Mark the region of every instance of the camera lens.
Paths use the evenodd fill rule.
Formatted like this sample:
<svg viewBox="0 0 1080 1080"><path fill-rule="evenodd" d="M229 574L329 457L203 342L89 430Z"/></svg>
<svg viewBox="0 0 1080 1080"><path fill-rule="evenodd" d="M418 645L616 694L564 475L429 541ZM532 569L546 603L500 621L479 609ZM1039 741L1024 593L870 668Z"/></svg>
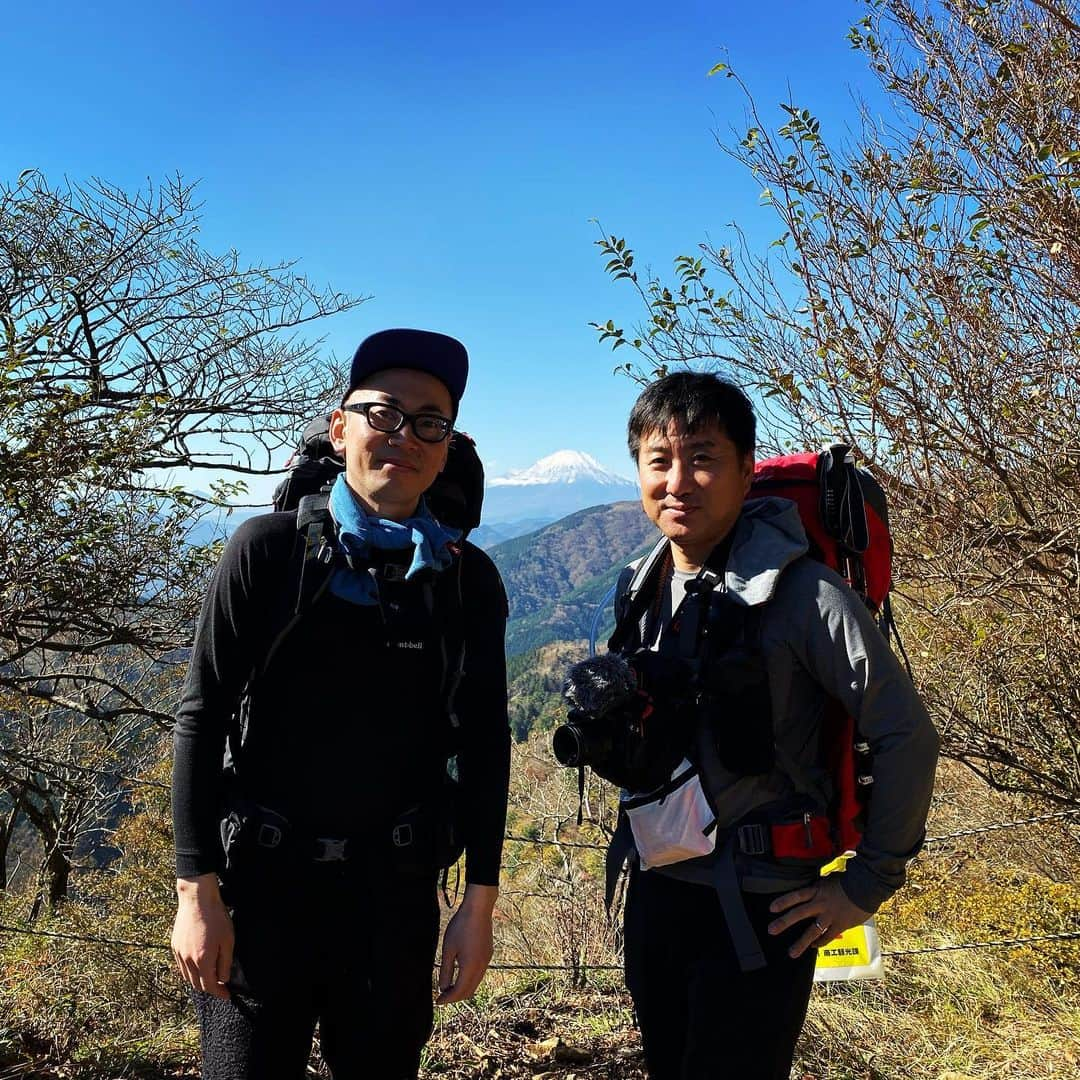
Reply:
<svg viewBox="0 0 1080 1080"><path fill-rule="evenodd" d="M565 724L555 729L552 740L552 747L554 755L561 765L573 767L583 763L583 743L580 730L573 725Z"/></svg>

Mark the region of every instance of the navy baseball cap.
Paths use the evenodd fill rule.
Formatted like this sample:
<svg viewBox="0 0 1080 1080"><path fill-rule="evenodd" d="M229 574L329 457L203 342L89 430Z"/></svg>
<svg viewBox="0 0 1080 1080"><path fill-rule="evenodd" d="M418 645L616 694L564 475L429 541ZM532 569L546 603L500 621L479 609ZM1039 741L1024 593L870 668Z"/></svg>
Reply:
<svg viewBox="0 0 1080 1080"><path fill-rule="evenodd" d="M398 328L379 331L369 336L359 345L352 359L347 396L372 373L391 368L402 368L419 370L431 374L445 384L450 394L455 414L465 389L468 373L468 355L464 346L454 338L437 332L415 329Z"/></svg>

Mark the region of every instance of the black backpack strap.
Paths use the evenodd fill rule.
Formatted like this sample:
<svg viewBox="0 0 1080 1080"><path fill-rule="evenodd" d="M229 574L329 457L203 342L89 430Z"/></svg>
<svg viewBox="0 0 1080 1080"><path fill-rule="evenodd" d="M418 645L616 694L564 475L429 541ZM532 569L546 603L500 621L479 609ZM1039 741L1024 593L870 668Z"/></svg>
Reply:
<svg viewBox="0 0 1080 1080"><path fill-rule="evenodd" d="M443 686L448 718L452 727L455 731L461 726L455 707L456 695L464 674L466 647L464 628L464 603L462 583L463 575L463 554L456 557L452 572L453 587L448 590L453 601L453 634L444 636L451 639L444 648L446 655Z"/></svg>
<svg viewBox="0 0 1080 1080"><path fill-rule="evenodd" d="M737 830L731 830L714 861L714 885L741 971L745 973L761 969L768 965L746 908L741 887L736 859Z"/></svg>
<svg viewBox="0 0 1080 1080"><path fill-rule="evenodd" d="M896 623L892 608L890 595L887 593L884 600L879 621L879 626L888 642L893 639L902 658L909 677L914 681L913 671Z"/></svg>
<svg viewBox="0 0 1080 1080"><path fill-rule="evenodd" d="M465 672L466 646L464 623L463 567L464 555L463 550L454 555L453 564L435 575L434 581L424 582L426 606L439 627L442 668L441 687L451 734L451 743L456 744L461 721L455 710L455 698Z"/></svg>
<svg viewBox="0 0 1080 1080"><path fill-rule="evenodd" d="M637 860L637 853L629 819L625 811L620 806L615 830L609 843L605 857L605 909L610 919L615 897L619 878L628 861Z"/></svg>
<svg viewBox="0 0 1080 1080"><path fill-rule="evenodd" d="M325 572L327 567L332 567L336 560L335 535L336 527L329 509L329 490L325 488L317 493L305 496L300 501L297 512L297 530L303 539L303 555L297 599L293 614L300 616L310 607L316 596L328 583L331 575Z"/></svg>
<svg viewBox="0 0 1080 1080"><path fill-rule="evenodd" d="M670 556L669 543L666 537L661 537L647 556L640 561L626 590L618 602L616 626L608 643L608 650L612 652L623 652L636 647L644 642L648 633L651 610L665 565Z"/></svg>
<svg viewBox="0 0 1080 1080"><path fill-rule="evenodd" d="M865 600L866 586L863 556L869 545L869 528L866 516L864 496L857 471L850 457L850 448L844 444L834 444L821 453L818 460L819 513L826 532L836 541L841 573Z"/></svg>
<svg viewBox="0 0 1080 1080"><path fill-rule="evenodd" d="M869 538L862 488L853 462L850 457L850 448L844 444L833 444L820 454L818 464L820 495L819 509L822 522L828 534L854 554L861 555L868 548Z"/></svg>
<svg viewBox="0 0 1080 1080"><path fill-rule="evenodd" d="M329 490L325 490L302 498L297 511L297 533L302 550L297 597L291 617L272 642L258 671L265 672L277 651L288 636L326 590L332 578L336 557L334 539L335 526L329 510Z"/></svg>

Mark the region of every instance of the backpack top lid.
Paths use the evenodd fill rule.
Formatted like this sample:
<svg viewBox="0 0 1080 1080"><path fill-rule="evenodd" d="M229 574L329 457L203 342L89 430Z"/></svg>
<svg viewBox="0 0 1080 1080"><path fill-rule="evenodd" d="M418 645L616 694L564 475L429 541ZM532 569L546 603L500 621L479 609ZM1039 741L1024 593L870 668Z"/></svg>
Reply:
<svg viewBox="0 0 1080 1080"><path fill-rule="evenodd" d="M869 473L853 465L848 447L838 444L823 451L787 455L757 462L749 497L777 496L795 502L810 544L812 555L843 575L845 558L853 558L861 563L863 582L852 582L874 611L880 610L891 586L892 541L889 530L887 504L883 490Z"/></svg>
<svg viewBox="0 0 1080 1080"><path fill-rule="evenodd" d="M313 418L304 428L294 451L287 464L289 472L279 483L273 493L272 502L274 510L278 512L296 510L304 496L316 494L331 483L344 468L344 462L334 449L329 438L329 413Z"/></svg>
<svg viewBox="0 0 1080 1080"><path fill-rule="evenodd" d="M462 530L462 539L480 523L484 489L484 470L473 439L465 433L454 431L450 438L446 464L424 496L428 508L442 525ZM316 493L333 482L344 467L344 462L334 449L329 438L329 414L314 418L304 428L290 463L290 471L275 490L273 498L274 509L281 512L296 509L304 496Z"/></svg>
<svg viewBox="0 0 1080 1080"><path fill-rule="evenodd" d="M315 458L332 458L340 462L341 458L334 449L330 440L329 433L330 414L323 414L309 421L302 432L292 460L290 464L302 457Z"/></svg>

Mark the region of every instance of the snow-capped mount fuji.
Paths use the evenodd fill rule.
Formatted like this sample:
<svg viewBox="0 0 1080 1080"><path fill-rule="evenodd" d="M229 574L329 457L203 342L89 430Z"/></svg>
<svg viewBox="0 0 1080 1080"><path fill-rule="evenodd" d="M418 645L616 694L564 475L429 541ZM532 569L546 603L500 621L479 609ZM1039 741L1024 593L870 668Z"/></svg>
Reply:
<svg viewBox="0 0 1080 1080"><path fill-rule="evenodd" d="M637 486L633 481L605 469L589 454L574 450L559 450L528 467L488 480L483 511L484 525L494 525L523 522L534 528L588 507L638 498Z"/></svg>
<svg viewBox="0 0 1080 1080"><path fill-rule="evenodd" d="M552 484L570 484L586 482L617 488L634 487L633 482L623 477L605 470L595 458L584 452L573 450L560 450L541 459L524 470L514 471L503 477L496 477L489 481L488 487L528 486Z"/></svg>

